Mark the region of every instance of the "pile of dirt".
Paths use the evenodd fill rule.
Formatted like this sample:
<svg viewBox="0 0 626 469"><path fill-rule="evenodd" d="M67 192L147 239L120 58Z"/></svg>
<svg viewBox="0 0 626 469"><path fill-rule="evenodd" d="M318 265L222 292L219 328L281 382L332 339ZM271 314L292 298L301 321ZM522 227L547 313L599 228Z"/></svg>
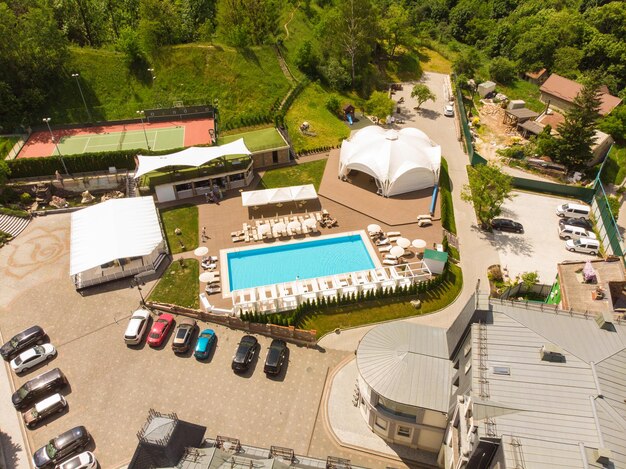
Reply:
<svg viewBox="0 0 626 469"><path fill-rule="evenodd" d="M475 147L479 154L488 160L497 160L499 157L496 152L497 149L503 148L511 145L514 141L514 137L519 139L519 134L512 125L504 124L505 110L498 104L485 102L479 110L479 114L481 130L479 139L477 139Z"/></svg>

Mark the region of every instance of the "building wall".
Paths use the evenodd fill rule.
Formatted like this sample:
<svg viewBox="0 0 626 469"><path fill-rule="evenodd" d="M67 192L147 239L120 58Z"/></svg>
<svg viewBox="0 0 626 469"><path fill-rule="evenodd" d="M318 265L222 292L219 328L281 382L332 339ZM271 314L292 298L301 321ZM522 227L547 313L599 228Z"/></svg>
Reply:
<svg viewBox="0 0 626 469"><path fill-rule="evenodd" d="M441 447L447 422L447 415L434 410L416 407L413 408L414 416L394 414L384 409L381 405L381 397L367 385L360 375L358 380L360 396L359 405L363 417L372 431L388 442L434 453L438 453Z"/></svg>
<svg viewBox="0 0 626 469"><path fill-rule="evenodd" d="M541 93L540 100L546 104L549 102L551 108L555 108L564 112L568 111L570 109L575 105L569 102L559 98L551 94L542 91Z"/></svg>
<svg viewBox="0 0 626 469"><path fill-rule="evenodd" d="M280 149L257 152L252 154L253 168L256 169L286 164L290 162L289 152L289 148L285 147Z"/></svg>

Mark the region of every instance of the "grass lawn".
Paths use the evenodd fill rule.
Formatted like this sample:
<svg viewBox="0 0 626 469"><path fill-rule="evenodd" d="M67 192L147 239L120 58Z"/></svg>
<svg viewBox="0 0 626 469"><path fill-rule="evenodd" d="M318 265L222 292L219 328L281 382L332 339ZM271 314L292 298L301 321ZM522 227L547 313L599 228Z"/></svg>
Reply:
<svg viewBox="0 0 626 469"><path fill-rule="evenodd" d="M602 170L601 179L604 184L612 184L617 185L621 184L626 176L626 146L622 145L614 144L610 152Z"/></svg>
<svg viewBox="0 0 626 469"><path fill-rule="evenodd" d="M259 186L265 189L290 186L295 185L314 184L316 191L319 190L320 185L327 160L324 159L282 168L272 169L265 172Z"/></svg>
<svg viewBox="0 0 626 469"><path fill-rule="evenodd" d="M328 110L325 105L330 94L317 83L312 83L296 98L286 115L286 119L294 149L298 153L308 150L329 146L337 146L350 135L350 126ZM310 130L316 136L308 136L301 133L298 127L305 121L310 124ZM358 104L355 99L344 95L338 95L341 104L351 103L358 108Z"/></svg>
<svg viewBox="0 0 626 469"><path fill-rule="evenodd" d="M457 265L449 264L449 276L446 282L434 290L418 295L422 302L422 306L418 311L407 301L394 301L386 299L368 303L365 308L358 305L353 305L336 308L333 311L308 317L300 328L316 330L318 338L337 328L347 328L396 319L431 313L441 309L450 304L458 295L462 288L463 281L461 269Z"/></svg>
<svg viewBox="0 0 626 469"><path fill-rule="evenodd" d="M298 80L302 79L305 75L295 66L295 60L299 49L304 42L311 41L314 45L314 30L315 26L309 19L301 8L296 8L288 2L285 2L286 8L282 8L282 15L280 21L280 31L282 35L283 42L281 50L290 70ZM319 12L322 11L315 2L311 2L310 8ZM287 32L283 26L287 23L287 28L289 35L287 38Z"/></svg>
<svg viewBox="0 0 626 469"><path fill-rule="evenodd" d="M263 128L265 129L254 130L247 132L228 135L219 138L219 143L220 145L232 142L241 138L243 138L248 149L253 152L287 146L287 144L275 127Z"/></svg>
<svg viewBox="0 0 626 469"><path fill-rule="evenodd" d="M435 72L436 73L450 74L452 71L452 62L439 53L431 49L423 47L418 50L418 54L420 65L423 71Z"/></svg>
<svg viewBox="0 0 626 469"><path fill-rule="evenodd" d="M198 247L198 210L196 205L184 205L183 206L173 207L160 210L161 218L166 234L167 241L172 254L193 250ZM176 228L180 228L182 235L175 235ZM184 244L184 248L181 247L180 242Z"/></svg>
<svg viewBox="0 0 626 469"><path fill-rule="evenodd" d="M177 305L192 308L199 308L199 302L198 294L199 288L199 262L195 259L185 259L182 265L179 261L173 261L165 272L148 298L149 301L159 302Z"/></svg>
<svg viewBox="0 0 626 469"><path fill-rule="evenodd" d="M3 160L8 154L15 144L19 139L19 137L0 137L0 160Z"/></svg>
<svg viewBox="0 0 626 469"><path fill-rule="evenodd" d="M150 67L155 69L156 80L144 67L134 70L129 69L122 54L108 50L72 47L66 70L80 70L81 85L88 105L95 119L104 120L136 117L136 111L156 106L171 107L176 100L190 105L212 103L215 98L219 99L222 126L236 116L251 115L268 112L276 100L285 96L290 87L279 66L274 49L270 46L252 47L244 53L225 46L196 43L162 48ZM87 117L75 82L70 76L56 84L54 92L55 100L51 102L49 113L55 123L87 121Z"/></svg>
<svg viewBox="0 0 626 469"><path fill-rule="evenodd" d="M510 85L503 85L498 83L497 86L496 91L503 93L511 100L520 99L526 101L526 107L536 112L540 112L545 108L545 104L541 102L539 98L540 96L539 86L521 79L517 79Z"/></svg>

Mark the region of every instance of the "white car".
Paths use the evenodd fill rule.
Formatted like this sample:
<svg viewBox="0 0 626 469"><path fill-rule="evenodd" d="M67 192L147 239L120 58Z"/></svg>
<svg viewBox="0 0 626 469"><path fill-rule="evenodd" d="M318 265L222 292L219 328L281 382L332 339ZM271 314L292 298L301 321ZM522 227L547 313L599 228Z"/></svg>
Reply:
<svg viewBox="0 0 626 469"><path fill-rule="evenodd" d="M98 464L96 459L92 452L88 451L85 451L69 459L68 459L56 466L56 469L95 469Z"/></svg>
<svg viewBox="0 0 626 469"><path fill-rule="evenodd" d="M451 105L446 105L444 108L444 116L451 117L455 116L454 115L454 107Z"/></svg>
<svg viewBox="0 0 626 469"><path fill-rule="evenodd" d="M17 373L23 372L43 362L56 355L56 348L51 344L45 343L47 344L38 345L23 352L17 357L13 359L10 363L11 368Z"/></svg>
<svg viewBox="0 0 626 469"><path fill-rule="evenodd" d="M150 312L144 309L139 309L132 314L126 329L124 337L125 342L129 345L135 345L141 342L145 333L146 332L150 317Z"/></svg>

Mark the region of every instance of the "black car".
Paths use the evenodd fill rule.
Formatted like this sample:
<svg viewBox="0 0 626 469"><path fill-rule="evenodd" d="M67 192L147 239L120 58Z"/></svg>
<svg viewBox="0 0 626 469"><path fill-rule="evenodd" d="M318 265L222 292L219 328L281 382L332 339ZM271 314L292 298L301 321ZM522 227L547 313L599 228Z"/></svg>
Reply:
<svg viewBox="0 0 626 469"><path fill-rule="evenodd" d="M524 231L523 225L510 219L500 218L492 219L491 226L493 230L505 231L517 233L523 233Z"/></svg>
<svg viewBox="0 0 626 469"><path fill-rule="evenodd" d="M68 457L77 453L85 447L89 443L92 438L84 426L77 426L59 435L51 440L44 446L40 448L34 453L33 458L34 465L37 469L48 468L54 468L55 464Z"/></svg>
<svg viewBox="0 0 626 469"><path fill-rule="evenodd" d="M269 375L275 375L279 374L287 354L287 345L285 341L280 339L273 339L269 348L264 367L264 372Z"/></svg>
<svg viewBox="0 0 626 469"><path fill-rule="evenodd" d="M28 407L41 397L51 394L63 388L67 383L67 379L58 367L34 377L25 383L12 394L12 403L17 410L22 410Z"/></svg>
<svg viewBox="0 0 626 469"><path fill-rule="evenodd" d="M579 227L589 231L593 231L593 228L590 221L586 219L582 218L559 218L559 224L561 228L567 225Z"/></svg>
<svg viewBox="0 0 626 469"><path fill-rule="evenodd" d="M257 351L260 347L256 338L250 335L245 335L242 339L239 344L232 362L231 367L235 372L241 372L247 370Z"/></svg>
<svg viewBox="0 0 626 469"><path fill-rule="evenodd" d="M45 332L40 326L33 326L15 335L12 339L11 339L0 347L0 354L4 360L9 361L16 355L35 344L41 345L44 341L45 337Z"/></svg>

